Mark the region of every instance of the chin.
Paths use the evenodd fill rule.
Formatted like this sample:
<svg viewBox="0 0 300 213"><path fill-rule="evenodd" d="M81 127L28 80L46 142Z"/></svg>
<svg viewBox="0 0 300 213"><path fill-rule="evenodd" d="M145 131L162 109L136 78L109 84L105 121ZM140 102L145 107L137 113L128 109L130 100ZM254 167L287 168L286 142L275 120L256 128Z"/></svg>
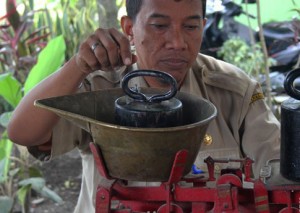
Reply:
<svg viewBox="0 0 300 213"><path fill-rule="evenodd" d="M174 72L170 71L172 72L166 72L173 76L178 84L182 82L185 77L187 72L184 73L180 72Z"/></svg>

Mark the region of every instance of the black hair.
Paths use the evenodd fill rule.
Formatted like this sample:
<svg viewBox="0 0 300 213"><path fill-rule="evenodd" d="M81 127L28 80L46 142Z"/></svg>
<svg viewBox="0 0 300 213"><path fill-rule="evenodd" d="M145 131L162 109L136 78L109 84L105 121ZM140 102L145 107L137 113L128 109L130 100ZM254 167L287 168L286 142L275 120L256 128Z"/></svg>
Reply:
<svg viewBox="0 0 300 213"><path fill-rule="evenodd" d="M127 14L134 22L136 18L136 17L139 12L143 2L143 0L126 0L126 8ZM201 0L202 3L203 17L205 17L206 11L206 0Z"/></svg>

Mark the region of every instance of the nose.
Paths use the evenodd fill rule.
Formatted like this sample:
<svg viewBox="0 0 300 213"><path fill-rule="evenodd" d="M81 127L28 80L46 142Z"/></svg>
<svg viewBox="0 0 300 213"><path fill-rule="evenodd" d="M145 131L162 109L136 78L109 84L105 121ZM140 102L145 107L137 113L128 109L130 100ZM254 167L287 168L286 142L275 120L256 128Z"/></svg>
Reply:
<svg viewBox="0 0 300 213"><path fill-rule="evenodd" d="M187 44L184 33L179 27L176 28L174 27L170 29L167 38L166 47L169 49L181 50L185 50L187 48Z"/></svg>

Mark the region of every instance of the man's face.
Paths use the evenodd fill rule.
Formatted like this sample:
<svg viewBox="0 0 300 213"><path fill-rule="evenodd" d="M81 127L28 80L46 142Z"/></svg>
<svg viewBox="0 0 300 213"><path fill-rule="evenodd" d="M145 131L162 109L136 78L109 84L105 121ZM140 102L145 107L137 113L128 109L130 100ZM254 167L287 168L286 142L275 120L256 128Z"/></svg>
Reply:
<svg viewBox="0 0 300 213"><path fill-rule="evenodd" d="M140 11L132 28L133 39L132 41L136 47L139 69L150 69L164 71L170 74L176 79L178 84L181 84L187 72L194 62L201 47L203 26L205 22L202 13L202 5L200 0L183 0L179 1L171 0L144 0ZM153 86L160 84L154 79L146 78L147 82Z"/></svg>

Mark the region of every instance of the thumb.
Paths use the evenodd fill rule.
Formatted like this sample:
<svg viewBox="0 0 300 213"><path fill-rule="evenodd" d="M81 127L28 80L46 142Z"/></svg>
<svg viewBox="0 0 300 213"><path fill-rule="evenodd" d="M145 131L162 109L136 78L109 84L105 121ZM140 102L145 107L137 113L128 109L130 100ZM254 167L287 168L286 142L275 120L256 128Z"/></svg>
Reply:
<svg viewBox="0 0 300 213"><path fill-rule="evenodd" d="M135 54L132 54L132 64L136 63L138 58L137 57Z"/></svg>

